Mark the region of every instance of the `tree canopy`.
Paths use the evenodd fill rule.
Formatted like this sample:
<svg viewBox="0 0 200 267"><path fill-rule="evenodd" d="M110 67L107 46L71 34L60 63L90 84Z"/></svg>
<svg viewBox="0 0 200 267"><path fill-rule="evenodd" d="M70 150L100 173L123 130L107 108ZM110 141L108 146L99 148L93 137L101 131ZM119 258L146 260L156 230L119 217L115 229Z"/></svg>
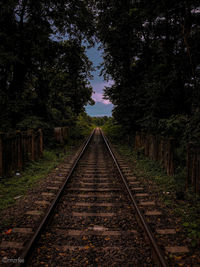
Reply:
<svg viewBox="0 0 200 267"><path fill-rule="evenodd" d="M199 1L195 0L174 1L166 0L121 0L117 1L95 0L69 0L65 1L45 0L9 0L4 3L0 0L0 104L0 121L2 129L16 128L36 124L48 123L61 126L72 123L87 103L94 103L91 98L92 90L89 81L92 65L86 55L86 49L82 42L87 41L91 47L96 39L100 42L104 52L104 62L102 68L102 73L107 80L112 79L115 83L105 89L105 95L114 105L113 115L116 121L121 124L126 131L134 131L142 129L146 131L159 132L178 119L183 126L183 121L194 118L191 122L191 130L198 121L200 110L200 53L199 49L200 41L200 12Z"/></svg>
<svg viewBox="0 0 200 267"><path fill-rule="evenodd" d="M86 56L85 49L82 44L84 39L93 45L94 25L94 16L89 1L63 1L47 0L49 1L37 0L10 0L0 2L0 104L0 121L2 129L14 129L23 125L33 127L35 121L46 122L61 126L67 122L73 121L74 117L82 111L87 103L92 101L91 97L92 91L88 81L92 68L92 64Z"/></svg>
<svg viewBox="0 0 200 267"><path fill-rule="evenodd" d="M111 1L97 0L96 5L98 16L97 21L97 35L104 49L104 76L114 80L114 85L105 89L105 96L111 100L115 106L113 114L114 118L128 130L137 130L142 129L148 131L159 131L159 127L160 121L167 120L173 117L182 115L192 117L194 113L199 112L199 106L200 100L199 96L200 82L199 78L200 70L200 52L198 48L200 44L200 13L199 2L195 0L174 1L164 0L160 1L154 0Z"/></svg>

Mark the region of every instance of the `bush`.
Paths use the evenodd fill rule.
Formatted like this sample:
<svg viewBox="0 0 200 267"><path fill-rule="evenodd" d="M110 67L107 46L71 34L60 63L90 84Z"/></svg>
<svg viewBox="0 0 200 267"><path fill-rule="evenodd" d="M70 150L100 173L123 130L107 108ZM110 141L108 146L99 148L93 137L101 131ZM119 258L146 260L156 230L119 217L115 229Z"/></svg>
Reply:
<svg viewBox="0 0 200 267"><path fill-rule="evenodd" d="M121 140L121 141L126 139L124 135L123 127L115 122L113 118L109 118L106 122L102 128L105 133L111 140L116 141Z"/></svg>

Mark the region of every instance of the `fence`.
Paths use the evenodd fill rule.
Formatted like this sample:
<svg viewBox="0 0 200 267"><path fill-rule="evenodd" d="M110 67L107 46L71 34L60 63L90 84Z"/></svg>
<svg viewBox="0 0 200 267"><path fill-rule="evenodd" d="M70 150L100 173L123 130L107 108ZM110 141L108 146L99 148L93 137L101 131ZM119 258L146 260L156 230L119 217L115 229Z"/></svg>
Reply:
<svg viewBox="0 0 200 267"><path fill-rule="evenodd" d="M41 130L36 131L30 130L26 132L22 132L18 131L13 134L8 134L0 133L0 177L8 176L12 175L14 171L18 170L22 170L26 162L30 160L38 160L42 156L43 146L43 136Z"/></svg>
<svg viewBox="0 0 200 267"><path fill-rule="evenodd" d="M69 128L67 127L58 127L54 128L54 137L56 141L57 142L62 143L66 141L69 137Z"/></svg>
<svg viewBox="0 0 200 267"><path fill-rule="evenodd" d="M173 175L174 173L174 139L172 138L164 138L159 136L149 135L142 133L136 133L135 140L135 148L136 150L143 149L144 151L145 156L146 156L153 160L159 161L166 170L168 175Z"/></svg>
<svg viewBox="0 0 200 267"><path fill-rule="evenodd" d="M168 175L174 175L174 138L164 138L159 136L147 135L143 133L136 133L135 140L135 150L143 149L146 156L153 160L160 161L163 166L166 170ZM200 145L190 142L187 149L187 168L186 187L186 191L191 185L196 193L200 193Z"/></svg>
<svg viewBox="0 0 200 267"><path fill-rule="evenodd" d="M188 144L187 159L187 173L186 186L186 190L187 190L189 186L193 186L196 193L200 193L200 145L193 143L192 142Z"/></svg>

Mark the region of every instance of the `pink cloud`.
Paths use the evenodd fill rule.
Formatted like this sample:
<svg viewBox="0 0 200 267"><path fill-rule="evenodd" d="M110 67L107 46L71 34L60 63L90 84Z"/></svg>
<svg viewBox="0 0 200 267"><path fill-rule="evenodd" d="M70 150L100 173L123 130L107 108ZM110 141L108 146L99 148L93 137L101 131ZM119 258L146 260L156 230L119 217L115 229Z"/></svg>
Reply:
<svg viewBox="0 0 200 267"><path fill-rule="evenodd" d="M111 80L110 80L107 82L96 83L92 84L94 93L93 92L92 98L93 98L95 102L99 102L103 103L107 105L111 103L109 100L107 100L103 99L103 95L105 86L111 86L114 82Z"/></svg>
<svg viewBox="0 0 200 267"><path fill-rule="evenodd" d="M103 99L103 94L101 93L93 93L92 98L93 98L95 102L100 102L106 104L106 105L112 103L108 100Z"/></svg>

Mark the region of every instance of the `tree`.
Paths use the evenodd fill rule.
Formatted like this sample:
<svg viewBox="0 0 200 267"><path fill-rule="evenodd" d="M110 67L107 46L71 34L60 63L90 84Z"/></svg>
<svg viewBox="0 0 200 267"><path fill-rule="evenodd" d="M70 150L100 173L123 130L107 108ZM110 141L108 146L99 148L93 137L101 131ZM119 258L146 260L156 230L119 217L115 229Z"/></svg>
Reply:
<svg viewBox="0 0 200 267"><path fill-rule="evenodd" d="M0 119L2 128L15 128L24 117L26 113L39 116L45 121L51 119L51 108L49 105L53 90L56 90L56 84L54 89L50 86L53 71L54 75L58 75L56 68L58 65L57 55L60 61L63 57L59 52L65 53L62 42L60 45L60 39L66 38L70 41L69 45L73 51L70 55L69 59L65 57L66 63L70 69L68 72L69 78L67 90L71 92L71 102L73 106L72 111L77 113L83 109L83 105L91 100L91 88L86 85L88 74L91 68L89 62L84 54L82 43L83 38L87 39L92 46L93 42L92 36L94 32L93 14L87 1L59 1L51 0L47 1L31 0L21 0L19 1L9 0L5 3L0 2L1 18L0 35L2 38L0 49L0 100L1 104L0 109ZM72 62L73 54L76 55L76 63ZM66 54L70 51L66 48ZM77 66L77 73L74 72ZM83 88L79 90L78 86ZM70 110L71 106L66 108ZM79 91L78 95L75 91ZM61 72L59 68L58 72ZM28 109L28 112L24 112Z"/></svg>
<svg viewBox="0 0 200 267"><path fill-rule="evenodd" d="M115 106L113 115L117 121L127 128L127 131L143 129L150 131L157 131L158 127L159 119L167 119L176 114L185 114L191 116L195 106L199 106L199 82L198 78L199 61L197 43L199 44L199 21L200 15L197 11L198 4L196 0L175 1L177 2L164 0L160 1L155 0L147 1L142 1L102 1L96 1L96 7L98 11L98 15L97 34L105 51L104 56L104 66L103 73L106 78L111 77L115 83L110 87L106 88L105 95Z"/></svg>

